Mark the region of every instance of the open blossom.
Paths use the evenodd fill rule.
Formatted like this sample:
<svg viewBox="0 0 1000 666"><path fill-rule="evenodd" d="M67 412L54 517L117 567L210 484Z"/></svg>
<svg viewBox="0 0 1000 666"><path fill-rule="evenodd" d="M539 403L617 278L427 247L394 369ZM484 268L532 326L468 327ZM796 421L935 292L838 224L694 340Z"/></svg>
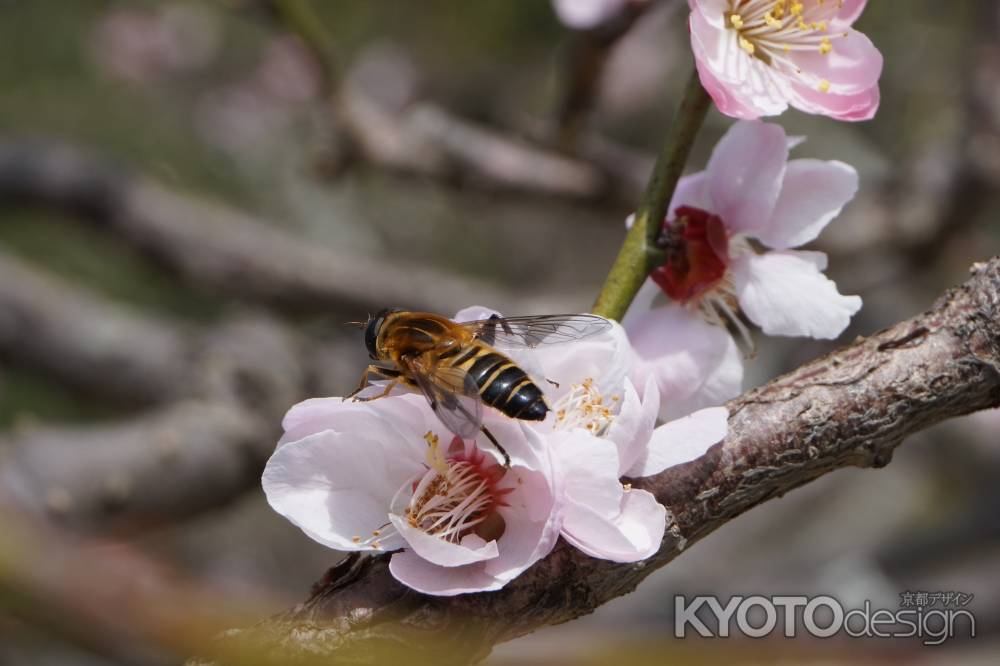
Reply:
<svg viewBox="0 0 1000 666"><path fill-rule="evenodd" d="M782 113L789 104L803 111L849 121L867 120L873 117L879 105L878 81L882 70L882 55L867 37L851 27L865 7L867 0L688 0L691 9L690 26L692 46L701 82L722 112L733 117L749 119Z"/></svg>
<svg viewBox="0 0 1000 666"><path fill-rule="evenodd" d="M284 419L285 434L264 470L263 486L270 505L318 542L341 551L393 551L389 572L403 583L422 592L439 595L498 589L550 552L558 537L559 525L551 457L533 431L508 418L488 413L488 427L503 443L511 457L511 467L504 469L488 441L460 441L443 428L420 395L401 393L365 403L329 398L308 400L292 408Z"/></svg>
<svg viewBox="0 0 1000 666"><path fill-rule="evenodd" d="M749 337L740 312L769 335L800 336L830 339L839 335L862 305L860 297L840 295L834 283L822 274L827 262L825 253L790 250L814 239L856 193L859 178L853 168L840 162L809 159L788 160L789 140L780 126L753 121L737 121L714 149L706 171L681 178L662 227L667 260L653 271L623 320L639 359L634 378L653 377L662 392L683 394L682 408L688 410L735 396L740 391L741 371L735 345L724 330L727 323ZM662 292L670 303L656 307L654 299ZM759 253L749 239L769 248Z"/></svg>
<svg viewBox="0 0 1000 666"><path fill-rule="evenodd" d="M666 510L651 493L622 484L621 477L645 477L698 458L726 435L728 413L724 407L708 408L656 427L661 395L652 377L647 379L638 391L630 378L635 356L623 328L614 321L608 332L569 344L543 345L526 352L510 351L512 356L539 378L556 383L547 387L546 394L552 408L545 421L529 426L543 438L546 449L551 452L557 480L561 535L570 543L590 556L621 562L639 561L657 552L665 529ZM475 307L459 312L455 320L481 319L495 313L490 309Z"/></svg>
<svg viewBox="0 0 1000 666"><path fill-rule="evenodd" d="M543 345L533 350L509 353L539 381L553 381L547 396L552 408L544 422L513 420L487 407L482 421L511 456L509 469L484 435L466 442L448 433L422 396L397 387L391 395L362 403L333 397L308 400L293 407L283 421L285 432L264 471L263 486L270 505L315 540L336 550L392 552L389 570L399 581L424 593L444 595L499 589L552 550L559 536L591 556L623 562L642 560L657 551L665 529L666 510L651 493L624 485L620 478L646 476L697 458L726 435L726 408L709 408L656 428L660 397L655 381L647 380L640 394L628 379L634 356L622 328L615 323L608 333L565 345ZM456 320L484 319L494 312L477 306L458 313Z"/></svg>

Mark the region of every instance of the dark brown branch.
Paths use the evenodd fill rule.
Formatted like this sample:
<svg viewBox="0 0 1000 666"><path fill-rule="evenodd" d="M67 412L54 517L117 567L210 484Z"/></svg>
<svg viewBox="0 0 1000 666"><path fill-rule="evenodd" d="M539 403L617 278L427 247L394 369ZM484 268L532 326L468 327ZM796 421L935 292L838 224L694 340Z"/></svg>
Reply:
<svg viewBox="0 0 1000 666"><path fill-rule="evenodd" d="M561 543L551 555L499 592L438 599L415 593L395 582L387 571L387 557L355 558L327 573L307 602L255 628L229 635L223 642L250 640L262 653L281 654L290 662L324 654L331 663L360 663L374 651L399 647L413 658L425 653L448 663L462 663L486 656L494 644L592 612L597 606L633 590L645 577L742 512L844 466L884 466L904 437L946 419L1000 405L1000 257L974 267L972 280L944 295L931 310L810 363L730 402L730 435L700 460L635 483L653 492L672 511L673 521L657 556L636 565L622 565L592 559Z"/></svg>

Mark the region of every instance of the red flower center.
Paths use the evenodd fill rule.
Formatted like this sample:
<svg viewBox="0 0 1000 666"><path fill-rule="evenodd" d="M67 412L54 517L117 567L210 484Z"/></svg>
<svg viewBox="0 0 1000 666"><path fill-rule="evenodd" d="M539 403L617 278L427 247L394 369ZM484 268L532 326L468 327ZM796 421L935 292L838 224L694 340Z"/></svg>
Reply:
<svg viewBox="0 0 1000 666"><path fill-rule="evenodd" d="M728 252L728 235L721 218L701 209L684 206L676 209L673 222L663 222L664 245L667 257L665 263L652 271L651 277L671 299L681 302L696 298L714 286L724 276L729 259Z"/></svg>

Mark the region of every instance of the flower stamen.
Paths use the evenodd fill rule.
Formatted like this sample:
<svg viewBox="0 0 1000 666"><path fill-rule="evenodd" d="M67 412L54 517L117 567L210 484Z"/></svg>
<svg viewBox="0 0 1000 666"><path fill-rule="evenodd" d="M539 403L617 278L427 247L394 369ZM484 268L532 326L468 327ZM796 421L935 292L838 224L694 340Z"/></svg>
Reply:
<svg viewBox="0 0 1000 666"><path fill-rule="evenodd" d="M588 377L578 384L572 384L569 391L561 397L555 404L556 412L555 429L583 428L596 436L601 436L607 431L615 417L615 412L607 403L597 388L593 379ZM620 401L620 396L612 395L610 399L612 405Z"/></svg>

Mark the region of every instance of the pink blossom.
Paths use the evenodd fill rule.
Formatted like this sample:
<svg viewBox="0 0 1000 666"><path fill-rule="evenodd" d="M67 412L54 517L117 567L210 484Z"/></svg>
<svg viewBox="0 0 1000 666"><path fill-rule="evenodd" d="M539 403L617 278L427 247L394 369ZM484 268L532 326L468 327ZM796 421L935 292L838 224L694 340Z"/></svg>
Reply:
<svg viewBox="0 0 1000 666"><path fill-rule="evenodd" d="M440 595L499 589L551 550L559 536L559 524L551 456L533 430L497 414L486 414L488 427L503 443L511 457L511 468L504 470L488 440L462 442L443 429L421 396L403 393L368 402L354 402L333 398L307 400L291 409L284 420L285 435L263 471L263 486L270 505L315 540L336 550L393 552L389 571L401 582L421 592Z"/></svg>
<svg viewBox="0 0 1000 666"><path fill-rule="evenodd" d="M883 63L881 54L867 37L851 27L863 10L867 0L688 0L691 9L690 28L692 46L701 82L722 113L738 118L750 119L783 113L789 104L802 111L849 121L867 120L873 117L879 105L879 80Z"/></svg>
<svg viewBox="0 0 1000 666"><path fill-rule="evenodd" d="M563 24L570 28L578 30L589 30L600 25L622 11L631 3L641 2L646 0L552 0L552 4L557 16Z"/></svg>
<svg viewBox="0 0 1000 666"><path fill-rule="evenodd" d="M657 427L660 396L654 380L647 379L640 394L628 379L635 355L622 328L614 323L607 333L564 345L542 345L532 350L504 350L544 385L552 409L544 422L515 421L487 407L483 422L509 452L512 464L506 470L496 449L482 435L475 441L463 441L446 432L423 397L398 387L392 395L367 402L354 402L333 398L307 400L291 409L283 422L285 433L264 472L263 485L270 505L318 542L339 550L392 551L389 570L399 581L426 594L447 595L500 588L551 551L559 535L590 556L625 562L641 560L657 551L665 529L666 509L647 491L629 488L620 478L647 476L698 457L725 436L727 410L714 407ZM457 313L456 320L483 319L494 311L475 306Z"/></svg>
<svg viewBox="0 0 1000 666"><path fill-rule="evenodd" d="M559 494L557 505L561 520L561 535L571 544L591 556L623 563L646 559L658 550L665 528L666 510L651 493L622 483L620 478L649 476L698 458L726 435L728 413L724 407L707 408L657 427L661 395L652 377L645 380L639 392L630 378L636 356L622 327L614 322L606 333L565 345L542 345L525 353L511 350L511 356L541 379L556 383L545 390L552 409L545 421L530 426L538 433L553 456ZM459 311L456 320L481 319L495 312L477 307Z"/></svg>
<svg viewBox="0 0 1000 666"><path fill-rule="evenodd" d="M749 344L749 335L739 312L769 335L800 336L828 339L838 337L861 306L860 297L840 295L835 284L822 274L827 262L825 253L791 250L814 239L855 195L859 181L855 169L841 162L810 159L788 160L789 140L780 126L753 121L738 121L715 147L706 170L683 178L678 185L663 227L668 260L652 272L623 320L638 359L633 378L636 382L652 376L662 393L675 396L679 413L731 398L739 392L742 376L735 344L724 331L727 323L740 331ZM771 249L759 253L748 240L752 238ZM660 292L668 297L668 306L653 305Z"/></svg>

